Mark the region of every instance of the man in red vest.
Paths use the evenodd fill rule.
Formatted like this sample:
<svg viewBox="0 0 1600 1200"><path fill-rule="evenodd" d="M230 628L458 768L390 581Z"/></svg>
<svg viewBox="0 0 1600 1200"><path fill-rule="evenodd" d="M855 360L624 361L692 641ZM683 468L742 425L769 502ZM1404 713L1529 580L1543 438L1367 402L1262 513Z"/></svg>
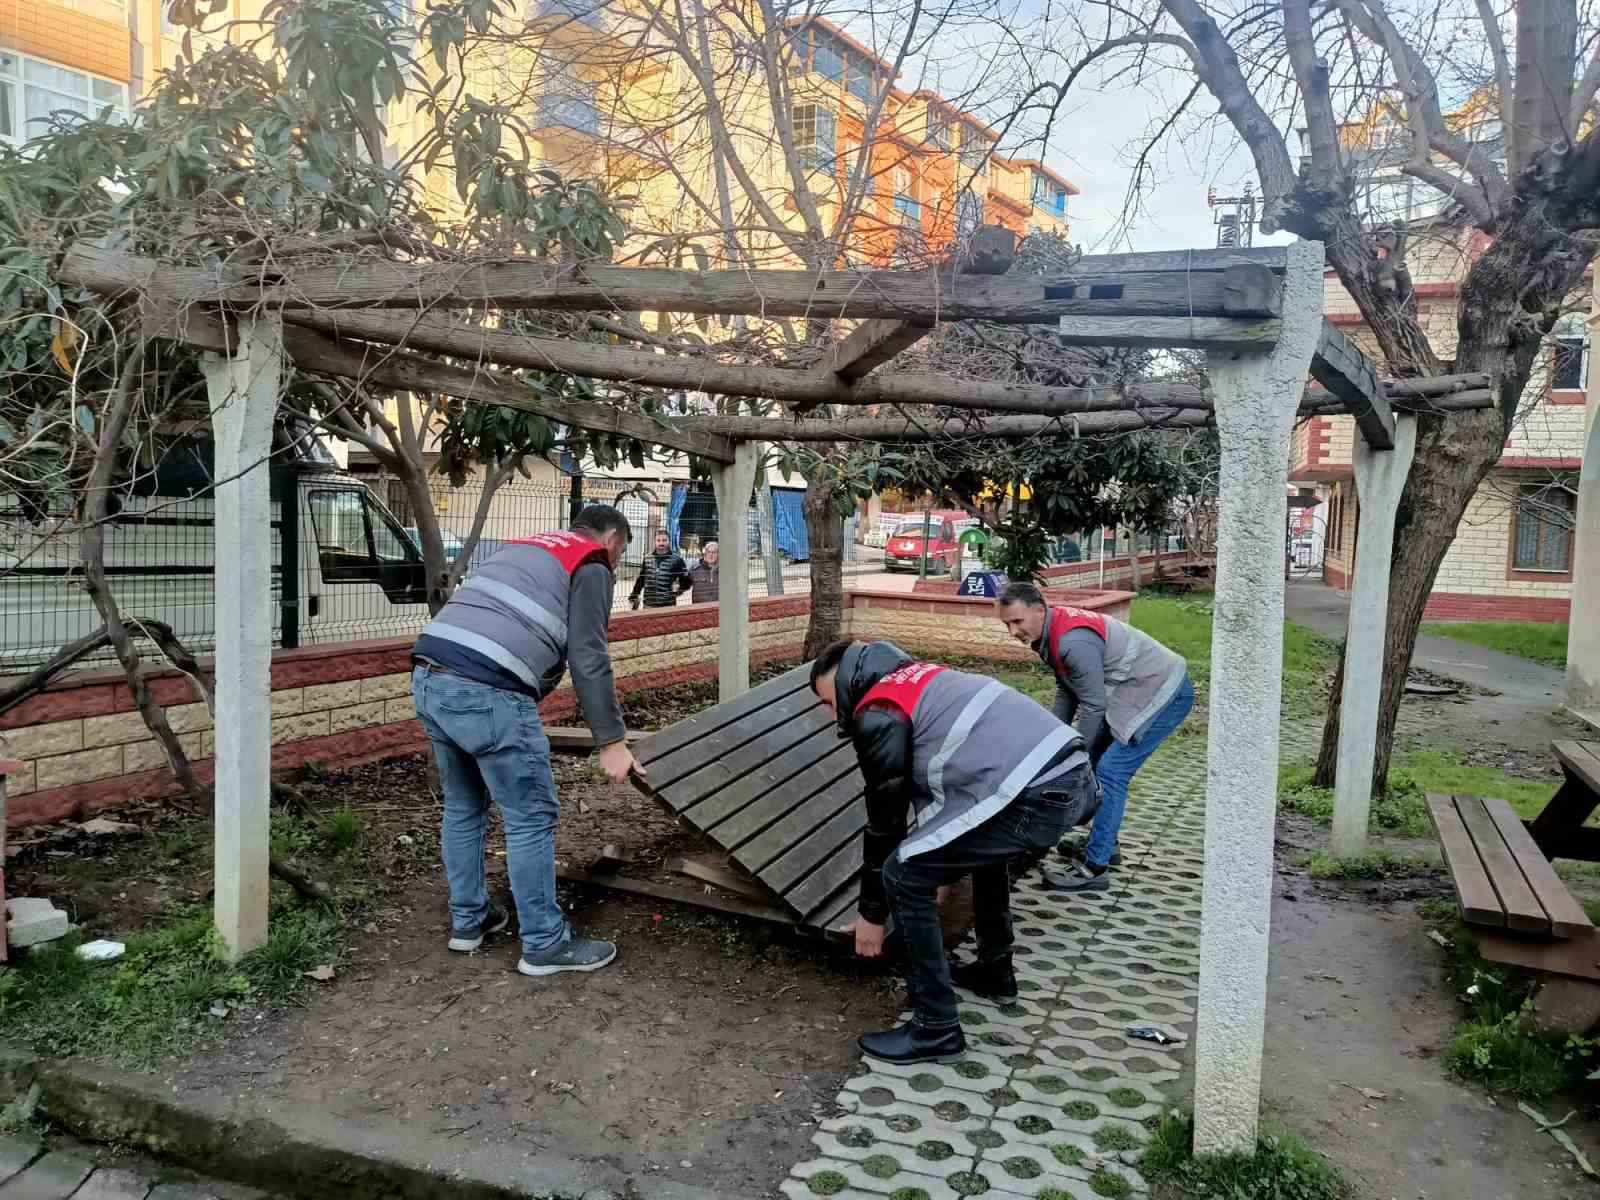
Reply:
<svg viewBox="0 0 1600 1200"><path fill-rule="evenodd" d="M448 949L468 953L509 924L509 914L489 899L484 880L484 842L490 801L500 809L506 836L507 870L524 948L517 969L529 977L601 969L616 956L612 942L577 935L568 925L555 898L554 836L560 812L538 702L558 686L570 663L574 689L598 747L600 764L609 777L620 782L633 773L643 774L628 748L607 645L615 569L632 535L625 515L611 506L593 505L581 511L570 530L547 532L507 543L465 580L414 642L412 688L417 714L433 746L445 796L441 848L449 887L452 925Z"/></svg>
<svg viewBox="0 0 1600 1200"><path fill-rule="evenodd" d="M811 688L836 717L839 734L852 740L865 784L866 822L857 920L849 927L858 955L881 955L890 912L905 951L912 1020L896 1029L864 1035L859 1042L866 1055L891 1062L948 1061L965 1049L952 982L983 995L1009 999L1018 993L1012 962L1009 862L1020 855L1045 853L1067 829L1091 816L1098 797L1081 736L1026 696L988 677L917 661L889 642L840 641L827 648L811 667ZM938 912L938 890L968 874L972 875L978 958L952 970L945 956ZM915 808L916 820L908 833L908 813Z"/></svg>
<svg viewBox="0 0 1600 1200"><path fill-rule="evenodd" d="M1191 711L1196 695L1183 658L1132 626L1099 613L1063 605L1051 606L1034 583L1020 581L1007 584L997 598L997 615L1014 637L1035 649L1057 677L1056 716L1079 729L1088 745L1103 798L1087 840L1081 843L1062 843L1061 852L1069 859L1065 869L1046 868L1046 883L1067 890L1104 890L1109 888L1108 868L1121 862L1117 841L1133 774Z"/></svg>

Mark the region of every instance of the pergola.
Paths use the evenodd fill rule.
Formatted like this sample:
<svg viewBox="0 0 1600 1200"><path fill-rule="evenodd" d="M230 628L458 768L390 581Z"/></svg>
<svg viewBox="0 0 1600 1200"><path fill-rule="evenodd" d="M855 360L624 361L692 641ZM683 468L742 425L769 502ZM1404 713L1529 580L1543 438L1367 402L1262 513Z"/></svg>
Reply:
<svg viewBox="0 0 1600 1200"><path fill-rule="evenodd" d="M1412 460L1418 413L1491 406L1486 375L1383 382L1360 351L1322 317L1322 245L1087 256L1061 277L1010 276L1011 234L988 228L961 262L930 270L702 272L532 260L421 262L337 256L208 269L142 259L96 246L75 247L59 278L139 304L147 335L174 338L203 349L216 439L216 925L233 955L265 941L268 887L270 728L270 539L266 457L286 363L374 385L527 409L571 427L627 435L713 463L725 567L719 619L721 696L726 700L749 688L747 505L762 442L1080 435L1216 424L1221 452L1195 1104L1197 1151L1228 1151L1255 1143L1265 1011L1282 663L1286 486L1291 429L1300 415L1352 413L1361 432L1354 463L1362 507L1341 716L1335 848L1347 853L1365 840L1383 653L1390 553L1397 501ZM943 322L972 319L1021 324L1055 323L1066 344L1204 349L1211 387L1146 384L1123 388L1018 386L876 370ZM651 311L857 321L819 365L755 367L510 333L456 316L464 307L625 313ZM605 404L556 402L495 367L525 367L810 406L875 409L871 415L830 418L644 414ZM974 411L966 418L906 414L907 403Z"/></svg>

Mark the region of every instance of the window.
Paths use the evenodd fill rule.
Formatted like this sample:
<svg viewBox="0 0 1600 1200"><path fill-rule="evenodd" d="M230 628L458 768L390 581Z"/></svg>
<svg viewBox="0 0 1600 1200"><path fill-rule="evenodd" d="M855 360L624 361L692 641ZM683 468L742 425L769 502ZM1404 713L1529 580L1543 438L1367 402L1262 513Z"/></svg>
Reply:
<svg viewBox="0 0 1600 1200"><path fill-rule="evenodd" d="M893 208L901 216L903 224L920 224L921 218L920 205L914 197L908 194L897 192L893 198Z"/></svg>
<svg viewBox="0 0 1600 1200"><path fill-rule="evenodd" d="M127 94L125 85L30 57L0 50L0 140L18 144L45 133L50 116L61 110L93 118L109 107L115 116L127 118Z"/></svg>
<svg viewBox="0 0 1600 1200"><path fill-rule="evenodd" d="M845 77L845 54L835 39L822 31L813 31L812 72L836 81L842 81Z"/></svg>
<svg viewBox="0 0 1600 1200"><path fill-rule="evenodd" d="M836 156L836 125L834 116L829 110L817 105L797 105L793 111L793 124L796 145L802 164L833 175Z"/></svg>
<svg viewBox="0 0 1600 1200"><path fill-rule="evenodd" d="M1344 496L1342 487L1336 487L1333 491L1329 504L1325 541L1328 549L1341 552L1343 548L1343 530Z"/></svg>
<svg viewBox="0 0 1600 1200"><path fill-rule="evenodd" d="M875 100L878 90L878 73L869 61L856 54L849 59L846 87L848 91L869 105Z"/></svg>
<svg viewBox="0 0 1600 1200"><path fill-rule="evenodd" d="M558 90L548 92L538 98L537 104L539 123L542 127L559 126L594 135L600 134L600 118L596 102L597 86L595 82L579 79L565 79L553 84Z"/></svg>
<svg viewBox="0 0 1600 1200"><path fill-rule="evenodd" d="M930 107L928 111L928 124L927 141L936 148L949 151L953 145L950 117L948 113Z"/></svg>
<svg viewBox="0 0 1600 1200"><path fill-rule="evenodd" d="M1067 197L1066 188L1040 173L1034 174L1032 203L1037 207L1047 209L1061 216L1065 216Z"/></svg>
<svg viewBox="0 0 1600 1200"><path fill-rule="evenodd" d="M1553 351L1551 387L1556 390L1585 390L1587 382L1592 340L1587 319L1583 314L1571 313L1560 318L1552 331Z"/></svg>
<svg viewBox="0 0 1600 1200"><path fill-rule="evenodd" d="M1512 566L1515 571L1571 572L1575 519L1575 494L1559 485L1532 485L1519 488L1514 515Z"/></svg>
<svg viewBox="0 0 1600 1200"><path fill-rule="evenodd" d="M991 147L988 141L975 125L969 123L962 126L961 163L970 168L984 168L988 162Z"/></svg>
<svg viewBox="0 0 1600 1200"><path fill-rule="evenodd" d="M983 224L984 202L982 198L970 191L963 191L958 198L956 218L956 230L958 237L967 237Z"/></svg>
<svg viewBox="0 0 1600 1200"><path fill-rule="evenodd" d="M323 577L327 582L381 582L384 578L383 568L390 566L408 567L419 561L415 547L382 508L375 511L365 489L318 489L309 494L308 501Z"/></svg>

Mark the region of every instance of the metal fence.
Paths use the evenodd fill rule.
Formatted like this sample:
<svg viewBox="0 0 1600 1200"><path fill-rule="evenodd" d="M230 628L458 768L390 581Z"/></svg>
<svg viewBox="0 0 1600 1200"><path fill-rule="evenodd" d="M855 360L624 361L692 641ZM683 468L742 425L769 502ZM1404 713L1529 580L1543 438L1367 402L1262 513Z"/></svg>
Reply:
<svg viewBox="0 0 1600 1200"><path fill-rule="evenodd" d="M429 619L413 510L401 481L382 475L350 475L326 463L272 471L273 645L291 647L415 634ZM124 615L162 620L196 653L213 648L215 624L213 514L203 472L185 494L124 497L106 532L106 569ZM487 503L478 540L467 562L468 574L510 539L569 525L575 512L588 503L613 503L627 515L635 535L618 573L613 610L625 610L657 530L667 529L689 568L697 566L720 524L711 490L672 481L637 483L584 479L575 498L570 486L517 480L499 488ZM39 664L62 646L99 628L101 621L82 585L78 526L67 511L37 521L0 499L0 672L13 673ZM809 563L781 550L770 494L763 494L749 513L750 596L805 593L809 587ZM442 477L432 488L432 502L444 532L447 556L458 555L477 518L482 493L474 486L453 490ZM860 553L847 533L847 573L878 569L873 550ZM84 661L110 662L109 652Z"/></svg>

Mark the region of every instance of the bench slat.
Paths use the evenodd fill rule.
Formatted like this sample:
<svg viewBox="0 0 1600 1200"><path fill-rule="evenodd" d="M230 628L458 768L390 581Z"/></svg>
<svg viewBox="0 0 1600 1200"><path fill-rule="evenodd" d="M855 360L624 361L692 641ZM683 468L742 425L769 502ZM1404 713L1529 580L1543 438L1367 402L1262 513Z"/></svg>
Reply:
<svg viewBox="0 0 1600 1200"><path fill-rule="evenodd" d="M1503 908L1506 928L1528 932L1548 932L1551 927L1550 918L1535 896L1482 799L1472 796L1455 796L1455 804Z"/></svg>
<svg viewBox="0 0 1600 1200"><path fill-rule="evenodd" d="M1452 797L1429 793L1426 800L1447 861L1464 918L1470 924L1500 927L1505 926L1505 912L1475 848L1471 837L1456 808Z"/></svg>
<svg viewBox="0 0 1600 1200"><path fill-rule="evenodd" d="M648 784L678 811L720 787L724 786L828 726L825 710L815 713L816 700L808 691L785 698L765 711L760 722L753 718L721 729L679 752L654 761L648 766Z"/></svg>
<svg viewBox="0 0 1600 1200"><path fill-rule="evenodd" d="M648 735L636 757L645 766L687 746L736 721L742 720L802 688L809 690L809 666L805 665L767 681L731 701L717 705L664 730Z"/></svg>
<svg viewBox="0 0 1600 1200"><path fill-rule="evenodd" d="M1592 932L1594 927L1581 906L1571 896L1510 805L1502 799L1484 799L1484 806L1515 860L1532 892L1549 917L1551 930L1557 938L1570 938L1584 936Z"/></svg>
<svg viewBox="0 0 1600 1200"><path fill-rule="evenodd" d="M1553 752L1566 769L1583 781L1591 791L1600 792L1600 743L1566 740L1553 743Z"/></svg>

